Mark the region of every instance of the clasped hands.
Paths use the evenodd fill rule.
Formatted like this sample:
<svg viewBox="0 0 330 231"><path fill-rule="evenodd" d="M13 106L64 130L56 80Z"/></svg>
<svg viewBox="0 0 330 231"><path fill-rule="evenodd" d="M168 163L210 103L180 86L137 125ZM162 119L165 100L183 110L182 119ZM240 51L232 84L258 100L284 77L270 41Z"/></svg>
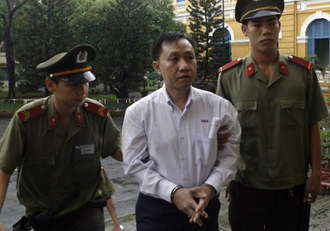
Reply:
<svg viewBox="0 0 330 231"><path fill-rule="evenodd" d="M172 199L173 203L177 206L179 210L188 215L188 219L190 219L190 223L196 223L200 226L204 225L203 224L201 220L201 216L208 219L208 215L205 211L206 207L207 207L212 194L212 189L207 185L202 185L204 186L195 187L188 189L184 188L180 188L176 190L174 194ZM198 205L194 198L199 198L199 202Z"/></svg>

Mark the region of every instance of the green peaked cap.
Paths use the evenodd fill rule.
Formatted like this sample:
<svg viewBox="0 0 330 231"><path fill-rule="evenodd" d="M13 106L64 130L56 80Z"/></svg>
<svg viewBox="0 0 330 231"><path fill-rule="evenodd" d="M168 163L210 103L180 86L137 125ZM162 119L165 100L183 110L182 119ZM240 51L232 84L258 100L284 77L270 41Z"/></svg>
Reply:
<svg viewBox="0 0 330 231"><path fill-rule="evenodd" d="M88 63L96 58L96 52L94 48L90 45L86 44L82 44L74 47L67 52L60 53L54 56L48 60L39 64L36 68L37 70L46 71L47 75L51 78L55 77L62 80L69 82L81 83L95 81L95 76L89 71L93 68Z"/></svg>
<svg viewBox="0 0 330 231"><path fill-rule="evenodd" d="M284 0L238 0L236 4L235 11L235 17L237 22L241 22L244 20L255 18L265 17L275 15L281 15L284 9Z"/></svg>

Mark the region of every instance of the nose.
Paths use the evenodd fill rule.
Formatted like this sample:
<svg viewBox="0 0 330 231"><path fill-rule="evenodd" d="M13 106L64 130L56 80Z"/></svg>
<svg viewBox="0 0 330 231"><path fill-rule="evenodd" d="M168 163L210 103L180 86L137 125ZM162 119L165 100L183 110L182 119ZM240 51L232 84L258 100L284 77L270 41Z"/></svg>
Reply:
<svg viewBox="0 0 330 231"><path fill-rule="evenodd" d="M184 72L189 70L189 66L186 61L187 60L181 59L179 64L180 70L180 71L184 71Z"/></svg>
<svg viewBox="0 0 330 231"><path fill-rule="evenodd" d="M77 84L77 93L80 94L86 94L88 93L89 83L87 82L88 83L83 83Z"/></svg>
<svg viewBox="0 0 330 231"><path fill-rule="evenodd" d="M263 31L262 29L263 34L270 34L271 32L271 31L267 23L265 23L263 27Z"/></svg>

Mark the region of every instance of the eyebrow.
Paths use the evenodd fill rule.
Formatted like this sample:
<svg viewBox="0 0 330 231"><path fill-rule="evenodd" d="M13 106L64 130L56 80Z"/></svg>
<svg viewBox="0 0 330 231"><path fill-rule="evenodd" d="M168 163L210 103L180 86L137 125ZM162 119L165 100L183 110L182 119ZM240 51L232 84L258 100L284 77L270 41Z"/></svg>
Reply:
<svg viewBox="0 0 330 231"><path fill-rule="evenodd" d="M174 56L179 54L179 52L174 52L176 51L169 53L169 56ZM185 51L184 54L195 54L191 51Z"/></svg>

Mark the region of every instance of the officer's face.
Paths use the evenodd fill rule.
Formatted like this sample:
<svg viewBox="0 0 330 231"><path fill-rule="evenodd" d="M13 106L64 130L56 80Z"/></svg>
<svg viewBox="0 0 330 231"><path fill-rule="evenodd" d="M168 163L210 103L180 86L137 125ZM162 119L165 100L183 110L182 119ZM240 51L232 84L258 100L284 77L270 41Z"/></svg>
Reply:
<svg viewBox="0 0 330 231"><path fill-rule="evenodd" d="M168 92L180 90L185 90L189 89L191 85L195 78L197 70L197 64L193 47L188 40L182 38L177 41L170 44L162 43L162 51L159 58L159 61L153 61L153 67L157 73L163 76L165 83L166 89Z"/></svg>
<svg viewBox="0 0 330 231"><path fill-rule="evenodd" d="M253 19L248 20L247 25L242 25L242 31L245 36L249 37L252 52L256 52L267 53L277 51L277 46L281 23L278 20L277 16L268 16L270 17L265 17Z"/></svg>
<svg viewBox="0 0 330 231"><path fill-rule="evenodd" d="M56 104L60 104L63 106L74 108L81 106L87 96L89 87L89 83L77 83L79 84L67 82L60 80L59 79L58 84L56 84L48 78L48 83L46 79L46 84L49 90L54 93L54 100Z"/></svg>

